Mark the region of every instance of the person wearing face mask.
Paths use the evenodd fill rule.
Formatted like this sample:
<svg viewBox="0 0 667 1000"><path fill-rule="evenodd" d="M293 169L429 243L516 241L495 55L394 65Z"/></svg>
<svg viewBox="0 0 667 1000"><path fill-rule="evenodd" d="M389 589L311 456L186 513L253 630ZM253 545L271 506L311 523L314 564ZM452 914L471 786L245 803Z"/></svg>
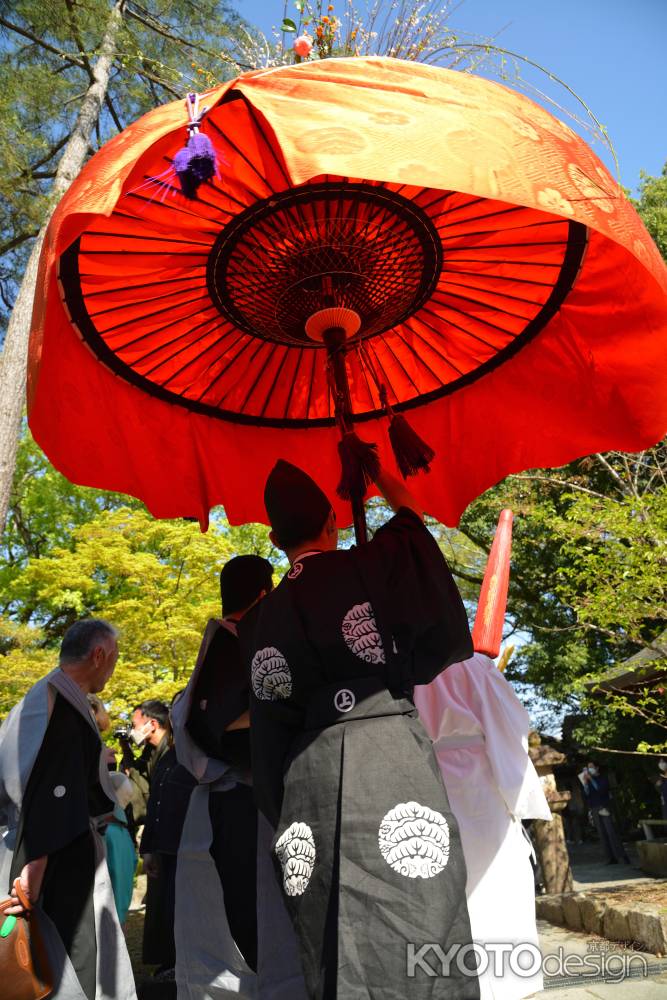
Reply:
<svg viewBox="0 0 667 1000"><path fill-rule="evenodd" d="M667 821L667 758L661 758L658 764L660 774L656 783L656 788L660 796L661 804L661 812L663 821Z"/></svg>
<svg viewBox="0 0 667 1000"><path fill-rule="evenodd" d="M147 879L146 906L143 933L142 961L145 965L157 966L153 976L161 982L160 999L165 1000L176 995L174 973L176 960L175 943L175 902L177 854L190 798L195 782L190 773L178 762L174 746L170 721L167 721L166 751L162 752L150 773L150 786L144 827L139 849Z"/></svg>
<svg viewBox="0 0 667 1000"><path fill-rule="evenodd" d="M621 839L616 829L611 810L611 796L608 778L600 773L599 769L594 762L589 762L580 776L581 781L593 821L597 829L601 844L606 854L606 864L630 864Z"/></svg>
<svg viewBox="0 0 667 1000"><path fill-rule="evenodd" d="M32 905L31 921L36 921L42 931L55 980L51 997L58 1000L92 1000L109 995L108 985L111 981L115 1000L137 1000L125 939L119 926L105 854L103 832L116 803L109 775L107 759L87 696L101 692L113 674L118 655L117 631L101 619L86 619L73 624L63 636L58 667L35 684L8 716L0 730L0 879L17 902L4 915L21 915L23 893Z"/></svg>
<svg viewBox="0 0 667 1000"><path fill-rule="evenodd" d="M131 804L135 830L145 823L147 805L153 773L159 761L170 747L169 708L160 700L147 700L135 708L131 716L132 726L128 740L121 741L123 752L121 766L133 785ZM135 758L132 748L132 744L143 749L140 756Z"/></svg>

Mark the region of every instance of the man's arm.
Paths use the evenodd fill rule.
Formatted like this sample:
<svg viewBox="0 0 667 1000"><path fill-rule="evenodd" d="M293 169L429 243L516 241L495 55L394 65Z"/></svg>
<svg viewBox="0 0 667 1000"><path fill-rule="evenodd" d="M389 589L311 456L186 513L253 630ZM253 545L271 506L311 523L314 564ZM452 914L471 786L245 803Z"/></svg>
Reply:
<svg viewBox="0 0 667 1000"><path fill-rule="evenodd" d="M385 499L395 513L402 507L410 509L423 521L423 510L418 502L403 483L385 469L381 468L375 479L376 484Z"/></svg>

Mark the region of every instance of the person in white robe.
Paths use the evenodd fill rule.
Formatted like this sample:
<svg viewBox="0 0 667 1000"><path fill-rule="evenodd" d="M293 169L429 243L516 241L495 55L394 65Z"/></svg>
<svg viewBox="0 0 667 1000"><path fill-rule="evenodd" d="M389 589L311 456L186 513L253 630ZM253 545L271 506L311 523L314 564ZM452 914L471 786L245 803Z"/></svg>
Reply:
<svg viewBox="0 0 667 1000"><path fill-rule="evenodd" d="M497 947L486 950L490 960L480 968L480 1000L519 1000L543 988L536 922L533 870L530 861L532 848L520 820L531 818L551 820L551 813L535 769L528 756L529 717L514 691L490 658L477 652L468 660L450 666L428 685L415 687L414 698L421 720L432 739L454 816L458 821L467 871L466 889L473 941L482 946L517 946L512 958Z"/></svg>

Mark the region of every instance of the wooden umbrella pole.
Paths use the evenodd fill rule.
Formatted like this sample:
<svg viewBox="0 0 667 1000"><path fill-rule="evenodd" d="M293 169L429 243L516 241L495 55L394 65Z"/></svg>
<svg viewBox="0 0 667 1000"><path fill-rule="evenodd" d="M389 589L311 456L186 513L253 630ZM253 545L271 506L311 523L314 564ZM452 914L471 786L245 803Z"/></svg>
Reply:
<svg viewBox="0 0 667 1000"><path fill-rule="evenodd" d="M323 337L331 367L335 390L334 400L336 416L344 432L353 430L352 406L345 356L345 349L346 331L340 327L331 327L324 332ZM368 541L368 537L363 496L354 495L351 500L356 545L364 544Z"/></svg>

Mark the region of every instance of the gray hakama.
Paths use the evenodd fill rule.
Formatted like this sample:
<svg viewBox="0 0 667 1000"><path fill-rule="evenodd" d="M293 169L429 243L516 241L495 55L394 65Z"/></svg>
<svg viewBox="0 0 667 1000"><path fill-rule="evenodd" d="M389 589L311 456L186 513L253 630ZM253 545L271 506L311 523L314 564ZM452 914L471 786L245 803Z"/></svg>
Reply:
<svg viewBox="0 0 667 1000"><path fill-rule="evenodd" d="M259 807L277 830L273 846L275 870L298 938L308 995L314 1000L476 1000L479 992L474 960L430 972L409 957L432 944L444 950L471 948L471 935L465 895L466 873L460 839L429 739L417 717L412 698L415 683L426 683L448 664L473 651L465 611L447 565L432 536L412 510L402 509L362 548L300 555L277 588L244 617L239 632L252 683L251 732L254 785Z"/></svg>
<svg viewBox="0 0 667 1000"><path fill-rule="evenodd" d="M225 906L224 891L211 850L213 835L209 800L211 796L222 796L249 781L249 774L240 767L207 755L194 742L187 726L198 681L211 643L221 627L236 635L234 623L212 619L207 626L193 673L183 694L172 708L172 723L178 760L199 781L191 796L178 854L176 885L176 976L179 1000L220 1000L233 997L237 1000L305 1000L306 995L293 931L274 878L269 850L274 830L259 816L257 856L257 903L258 969L256 974L247 964L232 936Z"/></svg>

